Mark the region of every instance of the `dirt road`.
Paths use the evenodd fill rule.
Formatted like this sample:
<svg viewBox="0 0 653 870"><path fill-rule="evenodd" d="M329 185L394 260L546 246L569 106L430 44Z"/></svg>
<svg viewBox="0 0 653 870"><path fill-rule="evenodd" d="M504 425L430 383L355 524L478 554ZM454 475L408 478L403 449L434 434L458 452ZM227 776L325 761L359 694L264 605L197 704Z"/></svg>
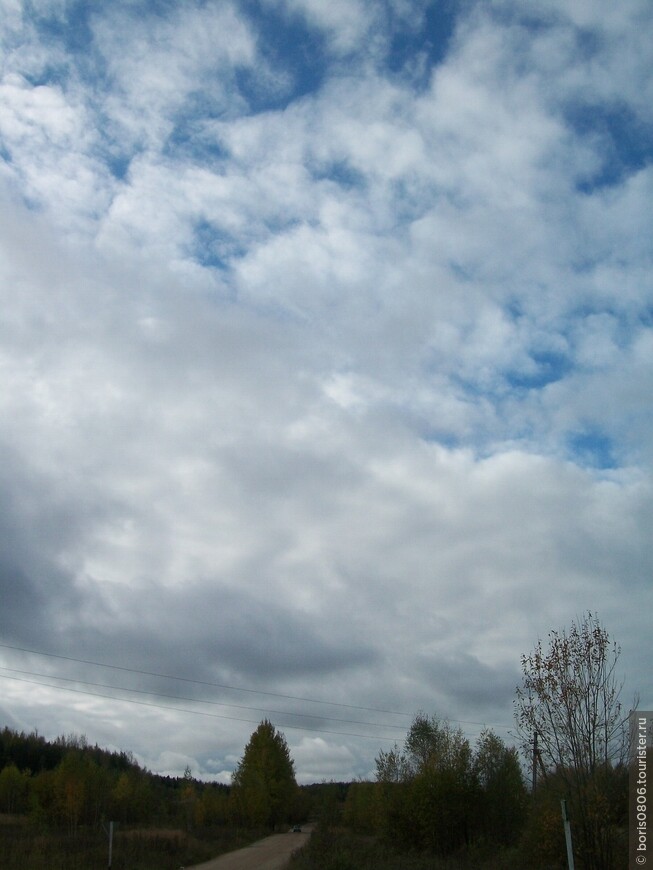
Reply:
<svg viewBox="0 0 653 870"><path fill-rule="evenodd" d="M309 839L311 826L302 827L302 833L293 833L275 834L240 850L228 853L210 861L191 867L186 870L281 870L285 867L294 851L304 845Z"/></svg>

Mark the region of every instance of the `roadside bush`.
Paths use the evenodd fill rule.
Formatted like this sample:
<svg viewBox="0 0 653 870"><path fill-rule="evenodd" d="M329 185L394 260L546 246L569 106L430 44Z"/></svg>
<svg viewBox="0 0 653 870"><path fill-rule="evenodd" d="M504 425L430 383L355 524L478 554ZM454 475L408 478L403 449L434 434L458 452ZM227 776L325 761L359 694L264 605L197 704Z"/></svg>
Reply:
<svg viewBox="0 0 653 870"><path fill-rule="evenodd" d="M409 852L397 852L375 837L358 835L343 829L318 826L308 843L294 855L288 870L523 870L517 850L504 851L487 858L477 851L468 850L446 857L434 857L432 853Z"/></svg>

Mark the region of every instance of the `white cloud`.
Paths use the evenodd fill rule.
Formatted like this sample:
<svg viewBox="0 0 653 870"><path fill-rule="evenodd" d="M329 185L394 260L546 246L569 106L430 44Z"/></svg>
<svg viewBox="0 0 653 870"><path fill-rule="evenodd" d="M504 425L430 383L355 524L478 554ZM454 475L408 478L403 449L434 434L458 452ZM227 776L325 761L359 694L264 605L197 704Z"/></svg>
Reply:
<svg viewBox="0 0 653 870"><path fill-rule="evenodd" d="M330 49L337 53L347 53L359 49L362 41L367 37L376 18L373 7L359 0L335 0L327 5L316 0L266 0L269 4L281 9L289 16L302 15L310 26L319 28L328 35Z"/></svg>
<svg viewBox="0 0 653 870"><path fill-rule="evenodd" d="M299 779L300 784L327 781L346 780L350 778L350 773L355 762L354 755L349 747L332 743L322 738L308 738L304 737L295 745L291 745L291 754L295 763L296 772L300 772Z"/></svg>
<svg viewBox="0 0 653 870"><path fill-rule="evenodd" d="M606 79L587 92L594 63L603 57L619 81L639 72L613 51L624 30L633 44L635 5L610 11L595 55L573 52L577 30L553 3L549 26L537 31L493 17L498 5L460 17L449 53L420 91L398 80L360 40L382 25L371 5L333 5L283 4L283 10L326 32L339 59L313 91L291 100L296 70L262 69L263 87L284 92L288 106L252 113L236 72L256 74L262 60L256 18L245 20L238 5L193 5L156 20L106 8L92 16L88 66L106 62L106 76L84 71L69 52L42 37L35 21L12 19L12 50L2 83L3 203L0 226L2 486L0 581L14 596L2 638L157 673L182 674L222 686L185 686L199 698L255 708L202 708L232 719L218 719L122 706L110 716L97 698L65 705L47 690L47 729L91 731L90 737L133 750L151 767L183 773L185 763L225 782L258 718L271 708L291 742L301 781L368 775L380 741L308 732L312 726L367 734L361 720L377 735L402 737L403 717L296 701L286 696L508 724L521 652L589 607L624 644L629 686L651 689L633 638L644 644L651 532L650 429L650 168L632 168L609 185L590 187L605 161L605 143L576 131L564 113L571 99L612 100ZM31 728L29 699L14 687L10 715ZM224 685L276 692L277 697L239 694ZM138 686L164 691L170 683L142 678ZM612 455L612 463L592 463L591 449ZM624 92L633 112L644 113L632 89ZM60 72L47 81L48 57ZM119 156L129 169L111 173Z"/></svg>
<svg viewBox="0 0 653 870"><path fill-rule="evenodd" d="M116 127L114 138L127 138L126 148L161 148L172 131L176 113L183 111L195 93L204 90L203 99L222 112L233 98L238 106L238 98L233 83L233 68L252 66L255 56L255 43L249 28L231 3L202 7L191 5L178 8L170 18L151 19L124 12L100 17L94 20L94 34L98 49L106 63L109 88L102 108Z"/></svg>
<svg viewBox="0 0 653 870"><path fill-rule="evenodd" d="M111 186L104 169L92 156L96 134L90 129L88 112L73 95L67 96L59 85L34 87L18 74L7 73L0 84L0 133L9 159L4 174L34 204L54 210L62 224L81 232L88 231L89 221L106 208L111 197Z"/></svg>

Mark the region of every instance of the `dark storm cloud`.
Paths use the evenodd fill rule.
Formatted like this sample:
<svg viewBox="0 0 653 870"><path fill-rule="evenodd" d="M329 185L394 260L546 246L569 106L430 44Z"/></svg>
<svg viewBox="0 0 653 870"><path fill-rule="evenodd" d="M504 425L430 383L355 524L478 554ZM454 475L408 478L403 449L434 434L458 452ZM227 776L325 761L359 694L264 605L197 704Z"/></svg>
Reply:
<svg viewBox="0 0 653 870"><path fill-rule="evenodd" d="M439 655L420 656L419 669L424 678L443 701L447 709L467 711L475 709L480 702L488 711L503 711L504 722L509 720L511 705L516 686L520 683L519 672L516 667L492 667L476 656L467 654L448 655L444 652ZM506 632L511 629L506 625Z"/></svg>
<svg viewBox="0 0 653 870"><path fill-rule="evenodd" d="M254 592L226 587L207 580L177 589L160 589L153 585L134 591L121 590L118 608L122 616L120 625L111 623L110 633L85 630L82 624L72 632L73 647L91 650L103 660L164 674L188 676L201 680L265 688L271 680L318 679L326 674L372 666L378 659L378 652L366 639L353 637L336 625L311 624L293 606L292 601L277 600L260 589ZM88 596L95 614L116 610L96 590Z"/></svg>
<svg viewBox="0 0 653 870"><path fill-rule="evenodd" d="M57 489L56 483L37 472L23 466L20 454L11 449L1 449L0 454L0 610L0 636L19 644L57 647L61 631L77 618L81 601L72 578L61 566L59 557L82 531L85 521L83 504L73 507Z"/></svg>
<svg viewBox="0 0 653 870"><path fill-rule="evenodd" d="M0 620L0 629L2 636L14 641L35 643L35 639L42 636L47 614L47 597L32 578L30 578L4 555L0 553L0 598L2 605Z"/></svg>

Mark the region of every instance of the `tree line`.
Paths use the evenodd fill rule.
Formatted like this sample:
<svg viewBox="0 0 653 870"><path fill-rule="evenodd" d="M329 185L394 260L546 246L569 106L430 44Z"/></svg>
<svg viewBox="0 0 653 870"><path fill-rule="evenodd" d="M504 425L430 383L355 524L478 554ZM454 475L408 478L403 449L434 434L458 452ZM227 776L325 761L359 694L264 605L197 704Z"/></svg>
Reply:
<svg viewBox="0 0 653 870"><path fill-rule="evenodd" d="M293 762L284 736L266 719L254 732L233 775L231 786L196 781L187 767L184 777L159 776L141 767L130 752L111 752L89 744L84 736L70 735L49 742L37 733L20 733L5 727L0 733L0 813L26 816L37 826L66 829L72 836L82 828L97 828L107 819L129 825L153 824L176 825L188 829L225 825L273 830L307 818L308 798L296 784Z"/></svg>
<svg viewBox="0 0 653 870"><path fill-rule="evenodd" d="M28 734L4 727L0 734L0 813L27 816L36 827L64 829L74 836L81 828L98 828L104 821L111 820L131 825L157 823L188 827L227 823L233 815L229 806L229 787L222 785L194 781L188 769L184 777L159 776L141 767L129 752L113 752L88 744L84 736L68 735L49 742L36 732Z"/></svg>

